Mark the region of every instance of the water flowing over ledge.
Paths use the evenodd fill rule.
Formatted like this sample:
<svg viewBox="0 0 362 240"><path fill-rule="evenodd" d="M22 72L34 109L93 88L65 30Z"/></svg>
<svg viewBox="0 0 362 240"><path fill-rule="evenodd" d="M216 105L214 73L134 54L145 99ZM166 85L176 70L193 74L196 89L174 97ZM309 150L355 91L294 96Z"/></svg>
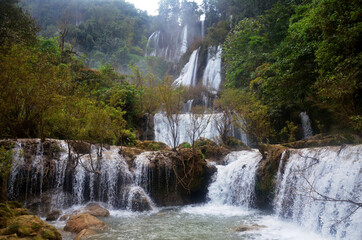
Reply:
<svg viewBox="0 0 362 240"><path fill-rule="evenodd" d="M158 205L159 200L168 196L175 197L174 192L178 191L171 164L175 155L158 152L144 152L137 154L131 162L121 154L119 147L111 146L103 149L102 160L97 167L100 174L90 172L90 158L97 159L98 149L93 147L90 155L85 154L77 166L69 165L68 145L65 141L55 140L43 142L36 140L19 140L15 142L14 154L15 160L8 185L9 198L23 200L30 208L35 206L43 211L46 205L59 208L73 207L95 201L99 201L111 208L114 222L131 217L142 222L145 218L152 222L150 217L160 211L159 221L175 221L179 217L188 222L194 220L211 222L213 218L224 219L235 227L237 217L239 224L257 224L265 227L245 233L230 233L230 239L242 236L249 240L258 235L262 239L297 239L307 239L288 234L288 226L298 229L299 234L308 231L311 239L360 239L362 232L360 227L362 217L361 209L350 202L361 202L362 145L298 149L286 149L281 155L273 177L275 197L272 204L275 214L270 216L254 208L258 196L256 191L261 181L256 177L265 160L258 150L232 152L226 156L222 165L216 165L217 170L208 188L207 201L202 204L167 210ZM146 213L128 214L135 208L152 211ZM155 189L165 195L155 195ZM204 226L198 225L202 232ZM209 163L209 168L216 164ZM70 152L75 153L73 147Z"/></svg>

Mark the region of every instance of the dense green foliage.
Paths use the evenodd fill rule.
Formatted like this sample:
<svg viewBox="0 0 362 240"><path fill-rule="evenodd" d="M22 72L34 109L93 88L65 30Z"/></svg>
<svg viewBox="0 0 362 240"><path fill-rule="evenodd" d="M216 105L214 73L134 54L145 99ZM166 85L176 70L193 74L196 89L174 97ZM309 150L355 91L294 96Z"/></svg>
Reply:
<svg viewBox="0 0 362 240"><path fill-rule="evenodd" d="M59 0L31 0L25 2L30 12L38 22L41 28L41 35L48 37L59 36L60 39L64 36L67 47L73 51L85 54L87 58L87 62L90 67L97 67L101 64L110 63L119 71L126 70L129 63L134 63L139 61L144 55L144 51L147 40L146 36L150 34L151 19L146 12L137 10L133 5L124 1L96 1L86 0L82 1L76 0L67 1Z"/></svg>
<svg viewBox="0 0 362 240"><path fill-rule="evenodd" d="M61 48L61 44L55 39L48 39L36 36L33 20L14 2L10 4L1 2L1 9L8 15L16 12L23 21L17 27L15 18L11 18L6 22L1 22L4 32L0 37L0 41L5 44L0 48L0 83L2 87L0 91L0 138L17 137L50 137L66 139L85 140L97 143L128 143L134 140L138 121L144 113L155 111L150 105L142 104L144 93L151 94L144 90L144 79L154 79L153 74L146 78L137 70L133 77L121 75L115 72L112 66L108 65L101 66L99 70L89 69L69 51Z"/></svg>
<svg viewBox="0 0 362 240"><path fill-rule="evenodd" d="M181 59L180 63L186 63L192 51L200 47L199 71L205 68L208 46L222 44L225 80L225 90L220 95L216 106L224 112L259 142L281 142L292 141L301 137L299 113L306 111L311 116L313 127L317 132L336 131L347 131L362 132L361 79L361 53L362 17L361 4L356 0L339 1L335 0L272 0L204 0L200 7L191 1L161 0L159 4L159 16L151 17L123 0L115 1L86 0L82 1L30 0L23 2L38 24L20 7L17 0L1 1L0 8L0 86L0 137L52 137L68 139L78 139L104 143L132 142L145 114L152 114L162 108L171 115L180 112L185 99L172 86L173 79L164 73L178 71L178 67L164 59L152 56L144 57L147 40L153 29L168 33L163 41L171 41L186 23L193 30L200 28L200 15L205 14L206 38L196 39ZM189 90L189 98L196 99L201 91ZM118 73L126 72L130 75L122 75ZM40 35L35 35L40 28ZM97 66L99 70L90 69Z"/></svg>
<svg viewBox="0 0 362 240"><path fill-rule="evenodd" d="M267 123L271 125L275 131L270 132L267 137L256 133L260 137L274 141L289 141L295 138L295 125L298 121L298 112L306 111L312 114L316 127L320 127L319 131L326 131L325 127L335 126L352 129L361 134L361 116L362 112L361 99L361 40L362 30L361 26L362 10L359 1L353 0L346 1L329 0L307 1L296 2L280 1L258 16L243 18L228 36L224 44L224 52L223 57L226 64L226 87L240 89L247 98L239 101L241 110L253 103L260 101L259 109L267 109L267 114L264 119L268 119ZM255 109L247 113L240 111L244 119L254 115ZM262 118L258 117L255 121L260 122Z"/></svg>

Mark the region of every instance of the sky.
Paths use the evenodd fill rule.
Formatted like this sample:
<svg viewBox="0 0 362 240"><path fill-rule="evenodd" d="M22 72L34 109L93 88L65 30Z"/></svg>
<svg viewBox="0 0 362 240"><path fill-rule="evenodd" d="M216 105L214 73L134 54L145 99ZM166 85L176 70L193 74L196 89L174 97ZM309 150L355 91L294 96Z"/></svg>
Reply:
<svg viewBox="0 0 362 240"><path fill-rule="evenodd" d="M135 5L136 8L147 11L149 15L157 15L158 13L157 8L158 10L158 4L159 0L126 0L126 1L131 3ZM193 0L193 1L198 3L199 4L203 1L201 0Z"/></svg>

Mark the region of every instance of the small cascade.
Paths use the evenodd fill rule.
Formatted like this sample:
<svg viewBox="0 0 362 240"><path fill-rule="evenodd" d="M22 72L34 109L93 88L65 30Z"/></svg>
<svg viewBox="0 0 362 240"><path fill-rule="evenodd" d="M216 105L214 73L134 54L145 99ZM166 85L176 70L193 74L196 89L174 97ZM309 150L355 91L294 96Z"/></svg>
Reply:
<svg viewBox="0 0 362 240"><path fill-rule="evenodd" d="M134 161L134 181L136 185L141 187L148 193L149 193L150 181L153 177L152 176L152 169L150 166L150 161L148 157L150 153L148 152L144 152L137 156Z"/></svg>
<svg viewBox="0 0 362 240"><path fill-rule="evenodd" d="M180 57L185 53L186 53L188 46L188 27L186 24L183 28L182 33L182 39L180 51Z"/></svg>
<svg viewBox="0 0 362 240"><path fill-rule="evenodd" d="M190 100L188 100L184 105L184 113L190 113L192 108L192 105L194 100L192 99Z"/></svg>
<svg viewBox="0 0 362 240"><path fill-rule="evenodd" d="M190 28L186 24L183 28L175 29L172 31L164 32L166 31L156 31L151 34L148 40L146 47L145 56L155 56L166 59L171 62L176 63L179 61L183 54L185 54L188 48L189 44L189 39L194 39L195 37L193 31L188 29Z"/></svg>
<svg viewBox="0 0 362 240"><path fill-rule="evenodd" d="M301 112L300 115L302 125L303 135L303 139L308 138L313 136L313 131L311 126L311 122L309 117L306 112Z"/></svg>
<svg viewBox="0 0 362 240"><path fill-rule="evenodd" d="M201 23L201 38L204 39L205 37L205 20L202 20Z"/></svg>
<svg viewBox="0 0 362 240"><path fill-rule="evenodd" d="M54 146L50 149L58 149L51 158L44 156L44 148L43 143L39 140L25 142L17 141L14 150L14 162L8 184L8 198L23 201L27 204L34 205L34 198L40 198L35 201L39 212L44 200L51 210L55 206L59 208L65 208L74 205L84 204L90 201L98 201L103 202L114 208L126 208L129 204L130 195L129 191L135 187L142 190L137 190L143 197L139 199L149 199L148 195L152 173L147 156L148 153L142 153L134 160L134 170L130 171L129 167L123 156L119 154L120 149L113 145L109 149L97 147L92 147L91 154L81 154L77 160L76 155L72 147L70 150L71 156L68 155L69 150L66 141L56 140L49 141Z"/></svg>
<svg viewBox="0 0 362 240"><path fill-rule="evenodd" d="M146 56L157 56L157 55L159 48L160 31L156 31L155 33L154 31L148 39L147 45L146 48Z"/></svg>
<svg viewBox="0 0 362 240"><path fill-rule="evenodd" d="M202 81L203 85L209 89L209 91L215 94L217 93L220 87L221 81L222 80L221 75L221 58L222 50L221 46L216 47L218 48L213 47L209 47L208 52L208 59L206 67L204 71Z"/></svg>
<svg viewBox="0 0 362 240"><path fill-rule="evenodd" d="M255 173L259 162L262 158L261 154L256 149L251 151L241 151L229 153L226 157L226 165L217 165L217 172L213 182L210 186L208 194L209 204L220 205L233 205L246 207L250 207L253 202L255 183Z"/></svg>
<svg viewBox="0 0 362 240"><path fill-rule="evenodd" d="M277 183L276 196L274 201L275 213L281 217L287 218L313 231L320 232L327 237L331 235L338 239L360 239L362 235L361 223L362 215L362 211L355 205L347 201L361 202L362 190L361 184L362 174L362 145L356 146L329 147L310 149L293 150L284 168L284 174L280 166L277 177Z"/></svg>
<svg viewBox="0 0 362 240"><path fill-rule="evenodd" d="M179 85L188 86L195 86L197 83L197 65L198 61L199 49L195 50L194 50L190 57L189 61L184 67L181 72L180 76L175 80L174 85L179 86Z"/></svg>

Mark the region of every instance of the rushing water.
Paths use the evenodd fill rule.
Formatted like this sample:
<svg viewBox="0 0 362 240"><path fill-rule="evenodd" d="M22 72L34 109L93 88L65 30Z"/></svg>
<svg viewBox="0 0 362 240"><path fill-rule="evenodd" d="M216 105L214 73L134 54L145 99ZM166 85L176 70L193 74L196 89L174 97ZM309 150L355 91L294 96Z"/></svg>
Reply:
<svg viewBox="0 0 362 240"><path fill-rule="evenodd" d="M197 82L197 64L199 52L199 49L195 49L197 50L194 50L190 57L189 61L183 68L179 77L175 80L174 85L180 86L178 85L187 86L196 86Z"/></svg>
<svg viewBox="0 0 362 240"><path fill-rule="evenodd" d="M362 239L362 210L357 206L346 201L361 202L362 194L362 145L356 146L328 147L311 149L293 150L284 169L284 174L278 173L277 192L274 203L276 214L282 217L290 219L294 222L299 224L310 230L320 232L325 236L334 235L336 239Z"/></svg>
<svg viewBox="0 0 362 240"><path fill-rule="evenodd" d="M207 64L204 71L202 80L203 86L207 87L212 94L216 94L219 90L222 79L221 74L221 58L222 50L221 46L216 47L209 47L208 52L208 59Z"/></svg>
<svg viewBox="0 0 362 240"><path fill-rule="evenodd" d="M300 115L301 122L302 124L303 138L313 137L313 131L311 126L311 122L309 117L307 113L305 112L301 112Z"/></svg>
<svg viewBox="0 0 362 240"><path fill-rule="evenodd" d="M247 151L235 152L228 155L225 160L227 164L224 166L218 166L218 171L214 178L214 181L209 188L209 201L205 204L171 208L160 208L143 214L126 211L120 211L116 210L112 211L110 217L102 219L110 228L90 238L91 239L182 239L233 239L256 240L319 240L326 239L313 232L309 232L302 228L294 224L279 219L275 216L268 215L260 211L251 209L249 207L252 200L255 180L254 178L257 165L261 159L261 155L255 150L251 151ZM256 224L260 228L243 232L236 231L237 228L243 226L252 226ZM148 162L141 156L138 161L137 165L141 165ZM63 233L64 239L72 239L74 235ZM56 226L61 229L65 224L59 221Z"/></svg>
<svg viewBox="0 0 362 240"><path fill-rule="evenodd" d="M216 165L217 170L208 189L208 201L201 205L170 208L157 208L149 196L149 187L158 182L153 175L151 163L157 156L148 151L137 156L130 168L120 153L118 147L103 149L103 160L96 169L102 171L101 175L89 174L90 158L97 159L97 149L93 148L92 155L86 155L81 158L81 163L73 169L70 185L67 193L63 191L66 186L66 170L69 159L68 154L68 145L63 141L53 140L53 143L58 144L60 151L51 170L45 165L49 163L45 157L46 145L38 140L24 141L18 140L15 145L14 154L15 160L9 180L9 197L16 198L24 190L25 198L46 195L41 189L49 183L48 172L53 170L51 205L58 209L65 209L70 206L65 203L70 199L71 212L90 201L98 201L111 211L111 217L101 219L111 227L90 239L251 239L272 240L331 239L360 240L362 235L362 211L354 202L361 202L362 190L362 145L300 149L284 152L276 177L276 189L274 203L275 214L268 214L251 208L253 204L256 172L262 157L257 150L233 152L226 156L225 165ZM133 212L133 198L143 200L150 204L151 211L140 213ZM234 231L239 226L251 226L256 223L260 228L244 232ZM33 160L29 162L29 153L23 150L32 148ZM166 184L171 170L165 167ZM65 222L54 222L58 228L64 227ZM73 235L63 233L64 239L73 239Z"/></svg>
<svg viewBox="0 0 362 240"><path fill-rule="evenodd" d="M165 208L146 213L135 213L127 211L111 211L111 216L107 218L101 218L110 228L88 239L97 240L120 240L157 239L172 240L201 239L208 240L212 239L219 240L233 239L254 240L327 240L317 234L306 230L296 225L280 220L273 216L267 215L257 211L245 210L235 207L220 207L190 206L189 207ZM267 227L257 230L242 232L238 232L234 230L241 226L250 226L254 224L263 225ZM64 240L70 240L74 238L74 234L62 232ZM58 222L54 224L61 230L64 226L65 222Z"/></svg>

